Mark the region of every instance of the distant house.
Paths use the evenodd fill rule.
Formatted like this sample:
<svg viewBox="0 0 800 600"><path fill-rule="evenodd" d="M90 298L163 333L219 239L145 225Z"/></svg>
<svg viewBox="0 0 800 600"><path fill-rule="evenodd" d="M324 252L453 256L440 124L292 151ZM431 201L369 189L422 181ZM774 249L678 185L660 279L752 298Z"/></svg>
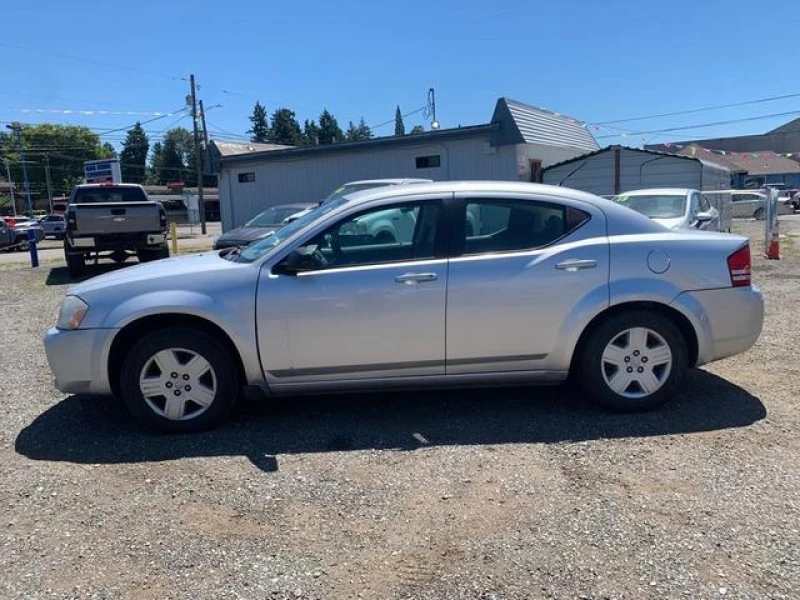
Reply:
<svg viewBox="0 0 800 600"><path fill-rule="evenodd" d="M727 167L731 173L731 187L737 189L760 188L767 184L783 183L789 188L800 188L800 163L772 151L744 152L729 152L722 150L713 151L697 145L690 145L679 150L678 154L685 156L694 157Z"/></svg>
<svg viewBox="0 0 800 600"><path fill-rule="evenodd" d="M212 140L209 149L209 165L219 173L220 210L224 230L240 225L269 206L293 202L311 202L321 200L347 181L382 178L421 178L437 180L494 180L539 181L542 169L550 165L600 148L583 122L556 112L539 108L506 98L499 98L489 123L353 142L295 147Z"/></svg>

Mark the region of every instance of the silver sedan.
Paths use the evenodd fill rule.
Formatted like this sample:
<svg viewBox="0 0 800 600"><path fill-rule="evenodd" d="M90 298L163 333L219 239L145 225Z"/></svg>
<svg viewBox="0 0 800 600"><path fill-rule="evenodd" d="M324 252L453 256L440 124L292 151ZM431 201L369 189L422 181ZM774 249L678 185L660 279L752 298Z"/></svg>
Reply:
<svg viewBox="0 0 800 600"><path fill-rule="evenodd" d="M565 381L571 374L593 400L614 409L639 410L654 408L676 394L686 369L748 350L762 332L763 298L750 279L750 250L746 238L724 234L668 231L644 216L608 200L564 188L505 182L449 182L378 189L350 194L322 206L247 248L167 259L97 277L68 290L55 327L46 332L45 348L59 391L120 396L131 413L144 425L172 432L201 430L219 424L242 393L253 396L420 387L550 383ZM388 240L363 225L400 216L414 224Z"/></svg>

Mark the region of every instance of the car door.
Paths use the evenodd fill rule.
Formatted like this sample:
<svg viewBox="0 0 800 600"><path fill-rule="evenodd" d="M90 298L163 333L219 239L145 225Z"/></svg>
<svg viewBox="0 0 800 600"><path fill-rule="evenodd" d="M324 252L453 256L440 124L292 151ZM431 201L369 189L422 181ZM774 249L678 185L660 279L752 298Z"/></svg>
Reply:
<svg viewBox="0 0 800 600"><path fill-rule="evenodd" d="M604 214L595 206L560 199L503 197L465 194L458 196L461 224L452 233L455 256L450 261L447 307L447 375L494 371L565 370L570 357L557 350L565 345L562 336L592 312L608 306L609 253Z"/></svg>
<svg viewBox="0 0 800 600"><path fill-rule="evenodd" d="M14 235L11 229L4 222L0 221L0 247L4 247L12 244L14 239Z"/></svg>
<svg viewBox="0 0 800 600"><path fill-rule="evenodd" d="M268 383L276 389L323 381L357 381L367 379L444 374L445 346L445 304L448 266L444 248L443 203L442 198L419 198L399 203L369 208L352 213L297 244L294 249L313 255L314 264L311 270L294 275L275 274L281 269L263 268L259 284L257 306L258 335L262 362ZM407 231L398 228L395 236L386 236L363 225L395 216L399 212L414 220L415 227Z"/></svg>

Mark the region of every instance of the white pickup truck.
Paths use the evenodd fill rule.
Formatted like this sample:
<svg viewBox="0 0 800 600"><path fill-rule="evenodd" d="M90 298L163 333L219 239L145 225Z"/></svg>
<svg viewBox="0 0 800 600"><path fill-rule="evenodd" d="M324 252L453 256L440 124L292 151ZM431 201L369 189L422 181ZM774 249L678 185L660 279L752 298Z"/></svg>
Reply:
<svg viewBox="0 0 800 600"><path fill-rule="evenodd" d="M117 262L123 262L130 256L136 255L141 262L155 260L168 257L166 211L159 202L151 201L142 186L134 184L109 183L105 184L86 184L75 186L71 193L66 212L66 228L64 242L64 252L70 276L77 277L83 274L88 259L106 256Z"/></svg>

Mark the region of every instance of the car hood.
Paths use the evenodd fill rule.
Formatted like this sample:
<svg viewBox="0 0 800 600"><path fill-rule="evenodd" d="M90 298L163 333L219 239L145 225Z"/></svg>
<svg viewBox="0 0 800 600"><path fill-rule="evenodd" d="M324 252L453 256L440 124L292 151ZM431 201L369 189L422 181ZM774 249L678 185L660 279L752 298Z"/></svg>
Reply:
<svg viewBox="0 0 800 600"><path fill-rule="evenodd" d="M274 226L272 227L268 227L246 228L244 227L231 230L221 235L217 241L229 242L233 241L249 243L259 239L278 229L280 227Z"/></svg>
<svg viewBox="0 0 800 600"><path fill-rule="evenodd" d="M668 229L690 229L689 225L684 217L680 217L676 218L651 218L651 220L660 224Z"/></svg>
<svg viewBox="0 0 800 600"><path fill-rule="evenodd" d="M84 282L71 287L66 293L81 296L97 292L132 285L139 291L146 287L152 289L173 289L185 286L187 280L195 283L201 278L210 282L217 280L220 275L233 269L250 268L251 264L232 262L220 257L218 252L208 252L206 253L175 257L118 269L112 272L94 277Z"/></svg>

